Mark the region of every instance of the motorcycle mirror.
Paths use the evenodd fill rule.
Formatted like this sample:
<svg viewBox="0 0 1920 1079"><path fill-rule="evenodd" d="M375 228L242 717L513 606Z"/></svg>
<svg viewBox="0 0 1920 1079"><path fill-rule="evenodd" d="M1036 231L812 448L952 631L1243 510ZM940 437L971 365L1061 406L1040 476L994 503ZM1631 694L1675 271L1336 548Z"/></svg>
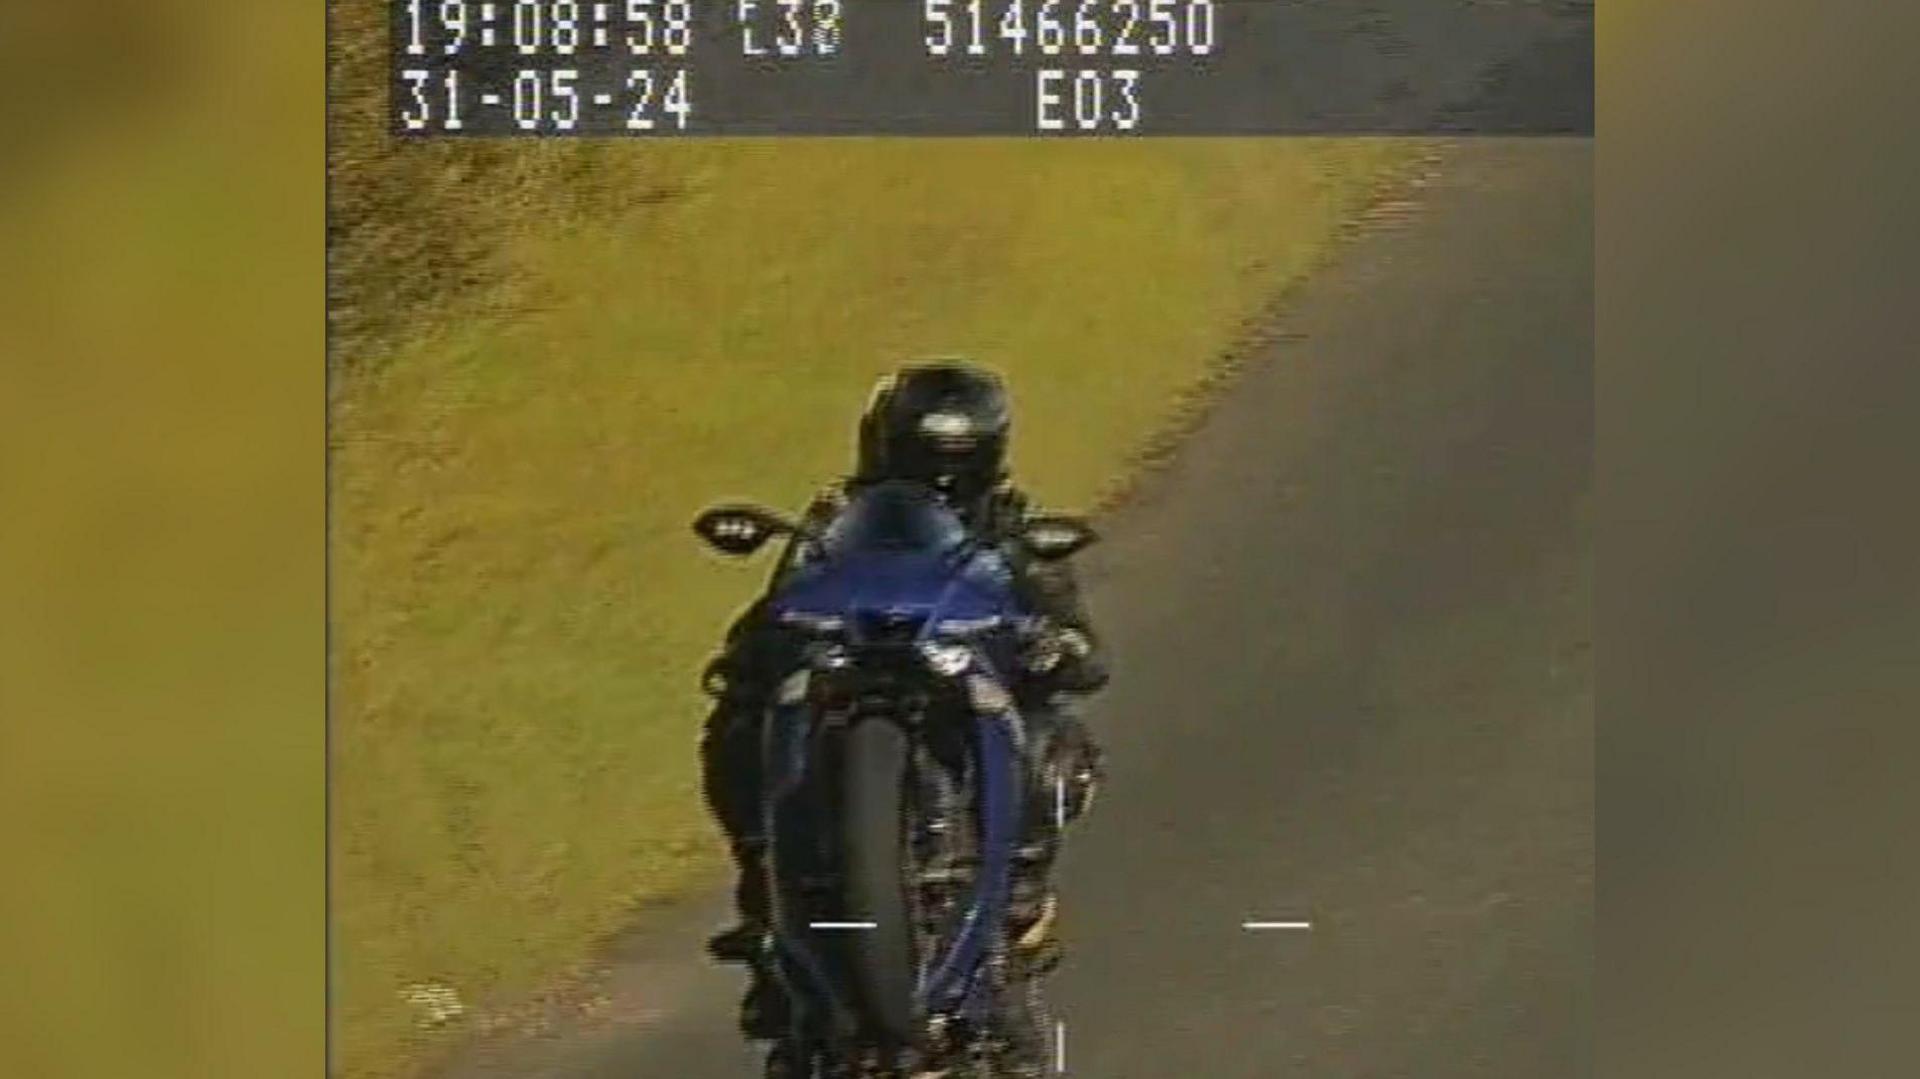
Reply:
<svg viewBox="0 0 1920 1079"><path fill-rule="evenodd" d="M742 556L754 553L772 536L796 531L795 526L770 511L751 506L724 506L710 509L700 514L693 524L693 530L710 546L724 554Z"/></svg>
<svg viewBox="0 0 1920 1079"><path fill-rule="evenodd" d="M1034 517L1027 520L1021 532L1022 539L1036 557L1049 561L1064 559L1092 544L1099 538L1088 522L1074 517L1051 515Z"/></svg>

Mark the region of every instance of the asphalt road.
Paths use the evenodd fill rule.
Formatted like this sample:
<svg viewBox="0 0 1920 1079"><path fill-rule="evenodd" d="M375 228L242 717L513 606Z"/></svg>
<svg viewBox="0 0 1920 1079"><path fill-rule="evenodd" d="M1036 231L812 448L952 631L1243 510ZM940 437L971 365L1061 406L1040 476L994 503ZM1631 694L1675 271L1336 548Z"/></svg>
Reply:
<svg viewBox="0 0 1920 1079"><path fill-rule="evenodd" d="M1066 852L1061 878L1069 959L1055 982L1068 1074L1093 1077L1560 1077L1592 1074L1593 784L1590 516L1592 429L1592 142L1581 138L1460 143L1412 199L1387 207L1339 259L1290 298L1267 345L1169 465L1104 526L1110 541L1086 557L1090 605L1114 648L1115 683L1089 714L1110 750L1112 782ZM552 1009L544 1036L496 1038L463 1051L447 1075L725 1079L754 1076L755 1060L731 1032L739 975L701 964L697 948L725 906L711 895L661 914L611 955L609 977L582 1006ZM1246 921L1308 921L1310 929L1248 930Z"/></svg>

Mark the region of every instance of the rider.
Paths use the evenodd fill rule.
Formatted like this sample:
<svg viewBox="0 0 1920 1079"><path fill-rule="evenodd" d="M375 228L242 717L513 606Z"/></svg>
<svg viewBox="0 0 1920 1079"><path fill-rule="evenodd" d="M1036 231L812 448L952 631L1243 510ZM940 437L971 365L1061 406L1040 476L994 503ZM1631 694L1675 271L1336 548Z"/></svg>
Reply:
<svg viewBox="0 0 1920 1079"><path fill-rule="evenodd" d="M1045 746L1066 771L1091 783L1100 756L1081 722L1059 706L1056 695L1092 693L1106 683L1106 671L1068 564L1035 559L1018 539L1029 501L1009 480L1004 464L1011 420L1006 391L998 376L960 361L908 365L879 381L860 422L857 474L818 493L802 519L810 529L825 526L861 486L889 480L915 480L936 488L966 526L999 547L1008 560L1021 601L1053 627L1049 638L1057 662L1021 694L1032 747ZM707 804L729 840L738 874L735 895L739 924L712 937L708 948L718 959L753 962L770 919L763 870L765 843L759 824L760 727L769 695L793 654L794 639L765 615L766 597L761 597L729 628L723 653L708 667L704 686L717 701L704 729L701 752ZM1019 949L1038 958L1058 951L1050 935L1053 907L1045 879L1052 845L1036 844L1049 852L1029 862L1013 918ZM782 1009L778 994L755 964L754 981L743 1004L742 1025L751 1037L777 1037ZM1051 807L1054 801L1036 790L1030 802ZM1038 776L1040 760L1029 760L1029 776ZM1075 807L1084 806L1085 789L1074 792Z"/></svg>

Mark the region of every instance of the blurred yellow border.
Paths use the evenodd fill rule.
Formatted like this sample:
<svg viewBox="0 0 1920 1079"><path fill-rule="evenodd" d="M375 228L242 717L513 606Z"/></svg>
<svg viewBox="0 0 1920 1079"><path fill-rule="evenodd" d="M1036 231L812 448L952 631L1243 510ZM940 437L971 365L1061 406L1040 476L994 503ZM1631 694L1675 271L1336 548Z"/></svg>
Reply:
<svg viewBox="0 0 1920 1079"><path fill-rule="evenodd" d="M322 1074L324 1046L323 306L323 20L320 6L162 3L10 4L0 14L0 80L17 106L0 181L0 779L6 886L0 889L0 1076L290 1077Z"/></svg>

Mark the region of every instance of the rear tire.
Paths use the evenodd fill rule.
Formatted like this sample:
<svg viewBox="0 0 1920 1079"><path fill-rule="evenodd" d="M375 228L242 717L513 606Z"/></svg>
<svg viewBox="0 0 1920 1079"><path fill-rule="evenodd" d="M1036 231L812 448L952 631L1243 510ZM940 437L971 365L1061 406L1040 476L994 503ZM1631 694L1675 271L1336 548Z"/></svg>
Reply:
<svg viewBox="0 0 1920 1079"><path fill-rule="evenodd" d="M847 973L858 1007L871 1028L866 1032L884 1047L897 1049L916 1042L914 930L907 891L911 870L907 857L908 819L906 791L910 747L906 733L891 720L870 719L854 724L844 741L842 801L839 823L848 917L873 922L874 928L845 933Z"/></svg>

